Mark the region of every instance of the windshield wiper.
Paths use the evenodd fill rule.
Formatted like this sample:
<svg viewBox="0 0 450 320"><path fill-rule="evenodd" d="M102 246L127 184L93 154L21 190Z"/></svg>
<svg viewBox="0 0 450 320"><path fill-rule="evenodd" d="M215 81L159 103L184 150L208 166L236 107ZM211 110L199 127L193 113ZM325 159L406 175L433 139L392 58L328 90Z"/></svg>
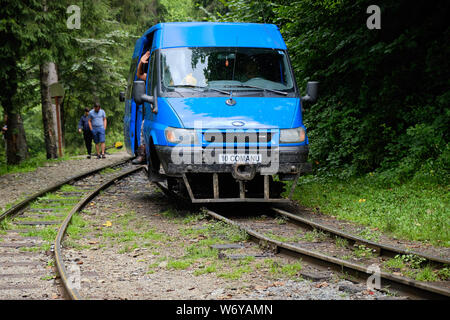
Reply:
<svg viewBox="0 0 450 320"><path fill-rule="evenodd" d="M211 90L228 95L231 93L223 90L222 90L210 87L203 86L189 85L174 85L169 87L174 88L189 88L198 89Z"/></svg>
<svg viewBox="0 0 450 320"><path fill-rule="evenodd" d="M245 85L241 84L243 85L226 85L223 87L237 87L252 88L261 90L265 91L269 91L275 93L283 95L288 95L288 93L283 91L279 91L274 89L265 88L251 85Z"/></svg>

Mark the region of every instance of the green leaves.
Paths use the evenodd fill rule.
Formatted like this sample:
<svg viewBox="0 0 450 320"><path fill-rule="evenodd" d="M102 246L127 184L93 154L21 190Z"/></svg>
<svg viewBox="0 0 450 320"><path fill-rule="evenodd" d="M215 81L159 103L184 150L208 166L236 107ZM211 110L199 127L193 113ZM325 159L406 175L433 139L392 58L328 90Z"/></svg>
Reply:
<svg viewBox="0 0 450 320"><path fill-rule="evenodd" d="M287 44L293 67L301 93L308 80L320 80L320 95L317 104L305 106L304 120L307 126L311 150L310 157L322 171L342 169L349 175L367 173L379 168L383 170L398 168L402 179L411 177L427 159L437 159L448 141L449 117L440 101L445 100L447 107L450 100L449 79L442 74L442 70L450 69L449 60L444 57L450 54L448 46L438 48L438 43L445 43L450 35L450 30L443 14L449 10L439 2L431 5L424 0L413 4L406 1L379 1L382 18L381 30L369 30L366 25L368 1L325 0L319 1L278 1L230 0L225 3L230 11L221 20L235 21L261 22L261 16L268 23L277 23ZM424 17L421 13L425 8L434 12L443 12L432 17Z"/></svg>

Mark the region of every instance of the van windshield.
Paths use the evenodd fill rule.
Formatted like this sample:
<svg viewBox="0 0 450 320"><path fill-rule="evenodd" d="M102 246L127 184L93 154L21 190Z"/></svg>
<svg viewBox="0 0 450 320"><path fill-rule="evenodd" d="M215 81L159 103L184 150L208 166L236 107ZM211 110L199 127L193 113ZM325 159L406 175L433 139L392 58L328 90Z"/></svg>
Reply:
<svg viewBox="0 0 450 320"><path fill-rule="evenodd" d="M294 91L294 83L285 51L276 49L256 48L229 48L208 47L204 48L173 48L161 50L161 78L163 92L175 91L179 92L211 90L210 91L226 93L232 91L233 93L257 91L262 91L281 94L286 94Z"/></svg>

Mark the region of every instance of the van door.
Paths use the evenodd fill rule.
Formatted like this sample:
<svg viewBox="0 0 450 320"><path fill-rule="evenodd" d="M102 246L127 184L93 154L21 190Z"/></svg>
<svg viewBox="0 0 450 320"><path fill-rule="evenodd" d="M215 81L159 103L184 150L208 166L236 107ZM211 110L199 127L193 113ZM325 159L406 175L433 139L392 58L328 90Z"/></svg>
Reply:
<svg viewBox="0 0 450 320"><path fill-rule="evenodd" d="M130 155L134 155L135 147L135 128L136 106L132 98L132 92L133 82L135 78L136 71L138 59L137 57L132 59L128 77L127 87L126 94L125 103L124 126L124 140L127 151Z"/></svg>
<svg viewBox="0 0 450 320"><path fill-rule="evenodd" d="M141 145L141 140L140 138L141 134L142 122L144 121L144 117L145 111L144 105L138 105L136 111L136 145L139 146ZM141 53L141 57L148 51L152 52L154 32L150 34L149 34L145 40L143 49ZM151 55L148 60L148 64L144 70L144 73L147 73L146 84L150 81L150 73L152 61L152 55ZM136 79L137 81L137 76Z"/></svg>
<svg viewBox="0 0 450 320"><path fill-rule="evenodd" d="M148 74L146 86L146 94L152 96L153 96L153 90L156 83L156 77L155 79L156 71L156 52L157 51L153 50L150 57L149 64ZM150 130L154 127L153 124L155 120L154 118L155 114L152 111L152 107L149 103L145 102L144 104L145 108L145 121L144 125L146 134L146 140L149 140Z"/></svg>
<svg viewBox="0 0 450 320"><path fill-rule="evenodd" d="M152 137L152 132L158 119L157 118L157 114L152 111L152 106L150 103L144 102L145 109L144 134L144 138L146 142L146 151L149 169L154 170L159 170L159 161L154 149L151 148L153 141L151 141ZM154 97L154 99L157 99L157 95L155 95L155 88L157 84L157 61L156 48L152 48L152 51L150 56L148 74L146 86L146 94Z"/></svg>
<svg viewBox="0 0 450 320"><path fill-rule="evenodd" d="M127 150L130 155L135 155L140 144L140 131L143 118L143 106L137 106L132 96L132 91L133 83L137 78L137 68L143 54L148 51L153 39L153 35L151 35L146 38L140 38L137 42L130 69L129 80L127 88L126 102L125 105L124 128L124 139Z"/></svg>

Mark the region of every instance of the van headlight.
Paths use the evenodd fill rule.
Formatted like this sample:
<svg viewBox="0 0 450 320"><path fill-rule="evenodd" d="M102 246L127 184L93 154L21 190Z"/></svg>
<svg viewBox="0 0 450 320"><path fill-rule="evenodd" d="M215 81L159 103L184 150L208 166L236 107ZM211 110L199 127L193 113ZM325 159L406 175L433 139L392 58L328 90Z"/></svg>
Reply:
<svg viewBox="0 0 450 320"><path fill-rule="evenodd" d="M280 143L296 143L303 142L305 139L305 130L301 127L297 127L299 128L287 129L281 129L280 132Z"/></svg>
<svg viewBox="0 0 450 320"><path fill-rule="evenodd" d="M167 141L171 143L178 144L182 143L183 144L196 144L198 143L198 139L196 131L193 129L183 129L179 128L167 127L165 130L165 136Z"/></svg>

